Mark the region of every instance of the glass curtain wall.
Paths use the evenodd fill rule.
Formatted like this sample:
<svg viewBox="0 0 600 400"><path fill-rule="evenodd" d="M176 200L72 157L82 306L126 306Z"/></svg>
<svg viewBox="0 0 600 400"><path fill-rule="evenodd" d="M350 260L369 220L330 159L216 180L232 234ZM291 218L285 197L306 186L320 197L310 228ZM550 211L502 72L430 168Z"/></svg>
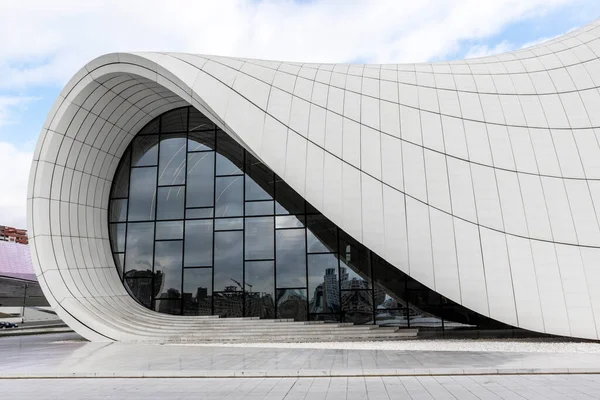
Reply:
<svg viewBox="0 0 600 400"><path fill-rule="evenodd" d="M490 328L503 329L508 327L466 309L415 281L360 244L322 215L268 168L192 106L169 111L152 121L138 133L125 153L114 178L109 209L110 238L116 265L126 288L141 304L158 312L187 315L219 315L225 317L247 316L303 320L338 321L443 330Z"/></svg>

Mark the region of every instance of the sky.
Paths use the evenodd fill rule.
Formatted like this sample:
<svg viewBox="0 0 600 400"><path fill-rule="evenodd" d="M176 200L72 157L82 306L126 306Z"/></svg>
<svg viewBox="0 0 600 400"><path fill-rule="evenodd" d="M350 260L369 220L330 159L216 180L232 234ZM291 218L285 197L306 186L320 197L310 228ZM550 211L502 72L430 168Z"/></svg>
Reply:
<svg viewBox="0 0 600 400"><path fill-rule="evenodd" d="M519 49L560 35L591 22L600 16L600 1L596 0L191 0L154 0L0 0L0 184L0 225L26 227L26 191L30 164L37 139L46 116L62 87L87 62L105 53L125 51L167 51L294 61L317 62L397 63L448 60L476 57Z"/></svg>

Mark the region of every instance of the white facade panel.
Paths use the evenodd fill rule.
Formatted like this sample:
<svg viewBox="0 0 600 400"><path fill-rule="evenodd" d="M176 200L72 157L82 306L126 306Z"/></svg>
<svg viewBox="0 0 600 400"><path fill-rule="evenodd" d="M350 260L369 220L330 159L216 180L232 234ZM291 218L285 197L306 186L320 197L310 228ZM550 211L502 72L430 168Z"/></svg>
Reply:
<svg viewBox="0 0 600 400"><path fill-rule="evenodd" d="M464 62L391 65L303 64L181 54L127 53L107 55L92 61L93 73L82 68L68 84L50 112L36 148L28 192L28 217L36 273L58 315L91 340L143 340L145 327L169 320L191 329L187 321L146 311L124 292L112 260L106 218L111 181L120 157L136 132L151 119L174 108L189 105L197 108L283 179L335 224L399 269L448 298L476 312L508 324L541 332L587 338L598 338L596 322L600 317L598 254L600 247L600 150L599 115L600 52L594 53L600 30L585 29L586 46L573 38L584 34L583 30L524 51Z"/></svg>

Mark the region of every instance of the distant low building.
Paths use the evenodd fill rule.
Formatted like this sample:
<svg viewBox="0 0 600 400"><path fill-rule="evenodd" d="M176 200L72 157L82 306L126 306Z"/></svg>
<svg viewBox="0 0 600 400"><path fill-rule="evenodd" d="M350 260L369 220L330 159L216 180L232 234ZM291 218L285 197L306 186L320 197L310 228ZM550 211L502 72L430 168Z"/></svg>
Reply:
<svg viewBox="0 0 600 400"><path fill-rule="evenodd" d="M0 225L0 240L9 242L13 242L27 245L28 241L27 230L23 229L19 229L12 227L4 226Z"/></svg>

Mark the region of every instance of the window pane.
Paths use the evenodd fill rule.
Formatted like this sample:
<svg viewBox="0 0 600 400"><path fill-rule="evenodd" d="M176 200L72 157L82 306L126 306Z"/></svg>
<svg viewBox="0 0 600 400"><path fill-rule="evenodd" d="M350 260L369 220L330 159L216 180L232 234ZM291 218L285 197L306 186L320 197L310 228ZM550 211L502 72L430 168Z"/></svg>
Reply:
<svg viewBox="0 0 600 400"><path fill-rule="evenodd" d="M214 251L214 291L242 291L243 269L243 232L239 231L233 231L229 232L215 232L214 236L215 240Z"/></svg>
<svg viewBox="0 0 600 400"><path fill-rule="evenodd" d="M188 107L184 108L176 109L163 114L160 119L161 121L161 133L172 132L183 132L187 131L187 119Z"/></svg>
<svg viewBox="0 0 600 400"><path fill-rule="evenodd" d="M216 175L233 175L242 173L243 161L243 149L237 142L224 132L218 129L217 134L217 148Z"/></svg>
<svg viewBox="0 0 600 400"><path fill-rule="evenodd" d="M203 151L207 151L214 150L215 146L215 130L203 132L190 132L188 136L188 152Z"/></svg>
<svg viewBox="0 0 600 400"><path fill-rule="evenodd" d="M265 318L275 318L274 295L274 261L253 261L245 263L245 275L246 303L245 308L246 312L246 316L251 316Z"/></svg>
<svg viewBox="0 0 600 400"><path fill-rule="evenodd" d="M220 292L215 292L213 296L214 309L213 311L214 315L218 315L222 317L243 317L243 292L239 290L230 290L232 291Z"/></svg>
<svg viewBox="0 0 600 400"><path fill-rule="evenodd" d="M288 230L280 230L276 231L276 277L276 283L278 288L293 287L306 287L306 261L305 238L305 229L290 229Z"/></svg>
<svg viewBox="0 0 600 400"><path fill-rule="evenodd" d="M276 229L285 228L299 228L304 227L304 215L291 215L287 216L276 216Z"/></svg>
<svg viewBox="0 0 600 400"><path fill-rule="evenodd" d="M138 271L148 271L151 275L153 262L154 228L154 223L129 223L127 227L127 241L125 263L125 277Z"/></svg>
<svg viewBox="0 0 600 400"><path fill-rule="evenodd" d="M209 208L187 209L185 213L185 218L188 219L208 218L212 218L213 216L213 209L212 207L210 208Z"/></svg>
<svg viewBox="0 0 600 400"><path fill-rule="evenodd" d="M126 224L122 223L120 224L109 224L110 230L110 240L113 246L113 252L125 252L125 236Z"/></svg>
<svg viewBox="0 0 600 400"><path fill-rule="evenodd" d="M246 156L246 186L245 190L246 200L269 200L273 199L274 187L274 174L270 170L254 157L248 154Z"/></svg>
<svg viewBox="0 0 600 400"><path fill-rule="evenodd" d="M155 166L158 162L158 135L150 135L146 136L139 136L133 139L131 166Z"/></svg>
<svg viewBox="0 0 600 400"><path fill-rule="evenodd" d="M155 208L156 178L157 170L156 166L147 168L136 168L131 170L131 191L129 199L128 220L133 221L153 220L155 217Z"/></svg>
<svg viewBox="0 0 600 400"><path fill-rule="evenodd" d="M126 287L130 293L135 298L145 306L150 308L152 303L152 277L138 278L126 278L125 281Z"/></svg>
<svg viewBox="0 0 600 400"><path fill-rule="evenodd" d="M244 222L243 218L221 218L219 219L215 219L215 231L232 230L239 230L243 229L243 222Z"/></svg>
<svg viewBox="0 0 600 400"><path fill-rule="evenodd" d="M398 307L402 307L405 305L406 295L406 280L407 276L399 270L379 257L373 255L373 277L376 291L383 291L386 295L380 304L376 295L376 308L396 308L395 304L398 304Z"/></svg>
<svg viewBox="0 0 600 400"><path fill-rule="evenodd" d="M109 222L125 222L127 214L127 199L119 199L117 200L111 200L109 208L110 211L109 216Z"/></svg>
<svg viewBox="0 0 600 400"><path fill-rule="evenodd" d="M213 220L193 220L185 222L185 235L184 266L212 266L213 236Z"/></svg>
<svg viewBox="0 0 600 400"><path fill-rule="evenodd" d="M243 216L243 180L241 176L237 176L235 177L221 177L216 179L215 216L217 217L224 217Z"/></svg>
<svg viewBox="0 0 600 400"><path fill-rule="evenodd" d="M185 186L176 186L174 187L158 187L158 199L157 218L158 220L173 219L183 219L184 216Z"/></svg>
<svg viewBox="0 0 600 400"><path fill-rule="evenodd" d="M322 252L333 252L337 253L338 249L337 228L334 224L322 215L309 215L307 218L307 247L309 253Z"/></svg>
<svg viewBox="0 0 600 400"><path fill-rule="evenodd" d="M168 241L164 242L155 242L155 253L154 270L155 278L161 285L157 284L158 290L158 297L163 298L177 298L181 297L182 267L182 241Z"/></svg>
<svg viewBox="0 0 600 400"><path fill-rule="evenodd" d="M177 315L181 315L181 299L156 299L155 302L154 310L163 313Z"/></svg>
<svg viewBox="0 0 600 400"><path fill-rule="evenodd" d="M391 326L408 327L407 308L401 308L399 309L394 309L390 310L386 309L376 309L376 324L384 326Z"/></svg>
<svg viewBox="0 0 600 400"><path fill-rule="evenodd" d="M281 180L276 180L276 214L280 215L293 214L304 214L305 212L304 199L293 190L288 184Z"/></svg>
<svg viewBox="0 0 600 400"><path fill-rule="evenodd" d="M159 177L158 184L161 185L177 185L185 183L186 167L186 137L178 135L171 135L169 136L163 136L160 143Z"/></svg>
<svg viewBox="0 0 600 400"><path fill-rule="evenodd" d="M199 131L211 129L215 129L215 126L210 119L205 116L193 107L189 109L189 131Z"/></svg>
<svg viewBox="0 0 600 400"><path fill-rule="evenodd" d="M252 202L245 202L245 216L262 215L274 215L274 201L254 201Z"/></svg>
<svg viewBox="0 0 600 400"><path fill-rule="evenodd" d="M344 232L340 231L339 249L340 259L340 278L342 290L359 289L371 288L369 253L367 249Z"/></svg>
<svg viewBox="0 0 600 400"><path fill-rule="evenodd" d="M115 253L114 252L113 257L119 275L122 279L123 274L124 258L125 257L124 253Z"/></svg>
<svg viewBox="0 0 600 400"><path fill-rule="evenodd" d="M309 313L338 313L340 309L338 272L338 260L335 254L312 254L308 256L308 281Z"/></svg>
<svg viewBox="0 0 600 400"><path fill-rule="evenodd" d="M129 186L130 164L130 150L128 149L124 154L114 178L112 185L111 192L111 197L115 198L116 197L128 197L129 193Z"/></svg>
<svg viewBox="0 0 600 400"><path fill-rule="evenodd" d="M307 306L306 289L276 289L277 296L276 300L277 308L277 318L292 318L297 321L303 321L307 320Z"/></svg>
<svg viewBox="0 0 600 400"><path fill-rule="evenodd" d="M162 240L183 239L183 221L169 221L165 222L156 222L156 240Z"/></svg>
<svg viewBox="0 0 600 400"><path fill-rule="evenodd" d="M247 260L274 259L274 217L261 217L259 218L246 218L245 233L245 259Z"/></svg>
<svg viewBox="0 0 600 400"><path fill-rule="evenodd" d="M211 315L212 311L212 268L194 268L190 269L184 269L183 291L184 311L184 315Z"/></svg>
<svg viewBox="0 0 600 400"><path fill-rule="evenodd" d="M212 207L214 198L214 152L202 152L200 153L192 153L188 154L188 163L187 167L188 171L187 196L187 207Z"/></svg>
<svg viewBox="0 0 600 400"><path fill-rule="evenodd" d="M342 312L345 322L353 322L359 324L366 324L373 323L373 309L372 292L369 290L353 290L349 291L341 291L341 300Z"/></svg>
<svg viewBox="0 0 600 400"><path fill-rule="evenodd" d="M155 119L149 122L138 134L138 135L157 134L159 133L159 127L160 129L159 122L159 118L155 118Z"/></svg>

